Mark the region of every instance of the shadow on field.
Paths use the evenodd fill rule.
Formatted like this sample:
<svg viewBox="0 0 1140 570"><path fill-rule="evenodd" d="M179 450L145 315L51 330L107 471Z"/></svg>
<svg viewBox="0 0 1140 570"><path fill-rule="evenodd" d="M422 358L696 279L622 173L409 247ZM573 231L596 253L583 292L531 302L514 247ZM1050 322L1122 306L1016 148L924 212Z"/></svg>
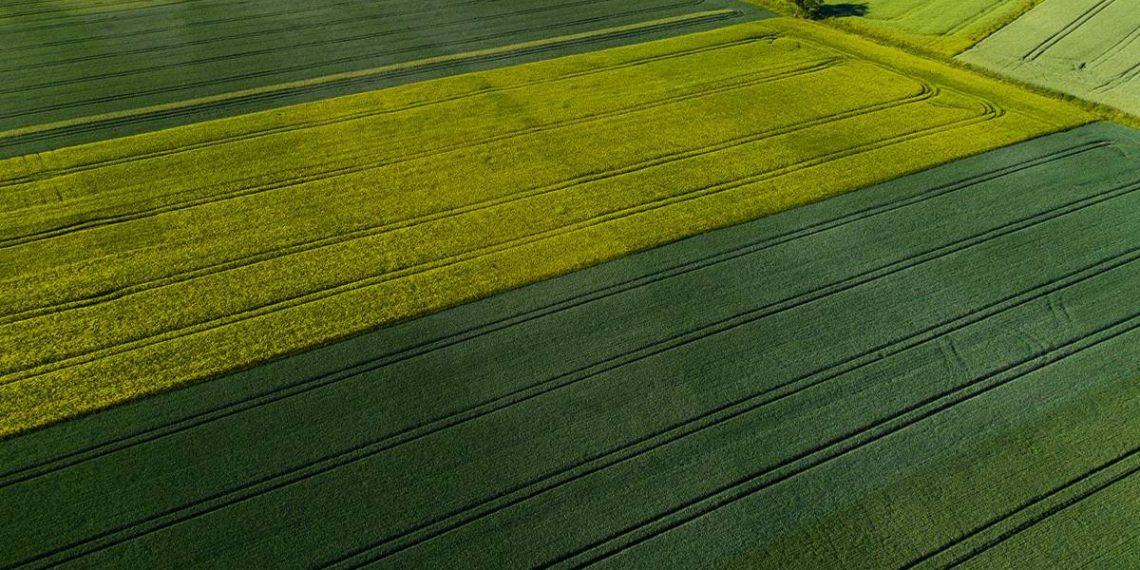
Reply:
<svg viewBox="0 0 1140 570"><path fill-rule="evenodd" d="M819 13L819 18L849 17L852 16L865 16L868 11L868 6L863 3L842 3L840 4L826 4L821 7Z"/></svg>

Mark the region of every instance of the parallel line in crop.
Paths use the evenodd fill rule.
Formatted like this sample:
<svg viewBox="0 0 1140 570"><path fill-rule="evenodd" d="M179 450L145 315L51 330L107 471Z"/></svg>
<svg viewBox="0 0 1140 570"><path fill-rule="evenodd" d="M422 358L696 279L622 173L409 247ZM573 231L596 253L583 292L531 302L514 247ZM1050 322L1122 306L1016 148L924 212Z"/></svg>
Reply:
<svg viewBox="0 0 1140 570"><path fill-rule="evenodd" d="M1129 68L1093 89L1094 93L1103 93L1110 90L1115 89L1136 79L1140 74L1140 63L1136 63L1129 67Z"/></svg>
<svg viewBox="0 0 1140 570"><path fill-rule="evenodd" d="M955 568L971 559L1037 525L1051 517L1094 496L1098 493L1126 480L1140 473L1140 466L1134 466L1129 470L1098 484L1093 488L1083 493L1069 498L1050 508L1045 512L1021 523L1016 527L989 542L974 549L961 558L955 560L946 568Z"/></svg>
<svg viewBox="0 0 1140 570"><path fill-rule="evenodd" d="M305 305L344 293L475 260L594 227L619 219L649 212L729 191L754 183L776 178L840 159L858 155L989 121L1004 116L1004 110L986 101L982 101L982 112L976 116L897 135L855 147L829 153L775 170L764 172L619 209L590 219L480 247L388 273L348 282L321 290L284 300L268 302L236 313L173 329L150 337L133 339L117 345L94 350L48 363L5 373L8 377L0 381L0 387L30 380L58 370L95 361L141 348L200 333L289 308Z"/></svg>
<svg viewBox="0 0 1140 570"><path fill-rule="evenodd" d="M4 10L4 19L13 21L4 21L1 25L19 25L19 19L40 15L63 14L55 17L33 19L32 22L47 22L65 19L74 19L82 17L86 14L82 12L76 13L75 8L61 8L55 9L43 8L43 2L39 2L40 10L15 11ZM196 3L204 0L135 0L126 2L97 4L88 8L110 8L119 5L144 4L135 8L119 8L133 11ZM33 2L29 5L38 5Z"/></svg>
<svg viewBox="0 0 1140 570"><path fill-rule="evenodd" d="M120 127L150 120L183 116L209 110L223 109L248 103L265 102L325 90L331 87L373 86L377 80L398 78L419 73L463 67L471 64L513 60L522 56L543 53L555 49L594 44L615 39L640 36L646 33L681 29L694 25L732 19L744 16L739 10L714 10L642 23L505 46L382 66L377 68L339 73L327 76L250 89L130 110L68 120L0 132L0 148L109 128Z"/></svg>
<svg viewBox="0 0 1140 570"><path fill-rule="evenodd" d="M1117 0L1103 0L1092 6L1078 17L1058 31L1044 39L1041 43L1036 46L1024 55L1022 59L1029 61L1036 60L1054 46L1091 20L1102 11L1114 3Z"/></svg>
<svg viewBox="0 0 1140 570"><path fill-rule="evenodd" d="M917 92L904 98L884 102L814 118L784 126L758 131L703 147L659 155L615 169L580 175L539 187L525 188L500 196L396 221L368 226L332 236L270 249L174 274L104 290L97 295L78 298L65 302L42 306L0 316L0 325L10 324L49 314L91 306L132 295L289 256L415 227L423 224L486 210L522 200L571 189L581 184L620 177L653 168L766 140L837 121L898 108L902 106L926 101L936 96L937 91L924 83Z"/></svg>
<svg viewBox="0 0 1140 570"><path fill-rule="evenodd" d="M199 149L252 140L278 134L300 131L312 128L374 118L492 94L500 94L527 88L598 75L618 70L634 68L650 63L677 60L684 58L776 39L779 34L766 34L723 43L686 49L665 54L649 56L636 60L599 66L591 69L544 78L529 80L506 86L490 88L481 88L457 95L381 109L371 109L354 113L322 118L302 118L287 124L266 128L255 128L245 131L196 143L184 144L161 150L140 153L118 158L88 162L73 166L53 169L47 167L42 171L0 181L0 189L26 184L60 176L91 171L103 167L127 164L160 157L174 156ZM774 66L763 70L783 69L788 66Z"/></svg>
<svg viewBox="0 0 1140 570"><path fill-rule="evenodd" d="M904 10L887 17L872 17L880 21L899 22L912 19L915 16L930 10L934 9L940 13L943 7L936 1L928 1L924 2L910 2ZM869 12L874 15L874 10L872 7ZM920 18L921 21L927 18Z"/></svg>
<svg viewBox="0 0 1140 570"><path fill-rule="evenodd" d="M179 83L169 87L135 90L130 92L74 101L2 114L0 119L11 119L49 111L68 109L90 104L182 91L194 88L209 87L246 79L269 77L321 67L366 61L376 58L441 47L439 43L431 42L390 50L356 54L328 59L315 64L309 63ZM144 66L128 70L92 74L87 76L0 89L0 95L17 95L45 89L54 89L80 83L107 79L128 77L146 73L176 70L198 64L227 62L248 57L271 54L303 47L317 47L362 40L383 38L395 34L391 30L354 36L329 38L295 43L288 46L251 50L178 62ZM555 30L634 16L647 15L670 9L701 4L707 0L680 0L671 4L617 12L540 26L529 26L466 38L445 44L450 47L465 45L512 37L530 32ZM556 8L534 8L531 12L550 11ZM460 22L454 25L470 26L473 22ZM581 2L603 2L609 0L581 0Z"/></svg>
<svg viewBox="0 0 1140 570"><path fill-rule="evenodd" d="M291 10L287 9L269 11L230 17L188 21L174 25L136 30L127 33L105 36L100 36L113 39L134 38L138 36L182 30L191 30L196 27L225 25L284 15L301 15L323 12L339 6L359 5L359 0L340 0L329 2L322 2L320 6L304 9ZM10 47L16 53L26 49L32 49L89 43L97 38L89 35L82 35L41 42L32 41L26 44L14 44ZM30 25L8 26L9 33L37 32L74 26L75 22L69 22L76 16L66 16L61 18L40 20L45 22L65 21L58 23L49 23L34 26ZM101 18L84 17L84 23L90 25L110 22L121 23L141 19L152 18L150 14L132 12L124 14L121 13ZM253 4L265 4L264 0L237 0L230 2L218 1L230 7L247 6ZM487 0L467 0L475 3Z"/></svg>
<svg viewBox="0 0 1140 570"><path fill-rule="evenodd" d="M53 8L50 6L44 6L43 0L37 0L15 1L7 0L9 1L0 1L0 9L4 9L6 15L17 16L22 14L19 12L14 12L8 11L12 8L31 6L39 8L38 13L70 13L74 11L74 8ZM119 0L121 1L88 2L89 5L108 6L125 5L134 4L144 0ZM172 0L179 4L210 2L219 0Z"/></svg>
<svg viewBox="0 0 1140 570"><path fill-rule="evenodd" d="M664 98L613 109L581 117L575 117L538 126L501 133L480 139L412 152L393 158L364 161L350 165L248 187L241 187L233 191L179 202L172 202L149 208L116 215L94 216L82 221L58 226L45 230L0 239L0 250L91 229L137 220L167 213L288 188L319 180L327 180L396 165L413 160L428 158L459 150L475 148L522 137L656 109L705 97L826 70L842 63L840 58L830 58L734 75L726 79L712 82ZM171 198L184 194L194 195L201 189L188 189L164 197Z"/></svg>
<svg viewBox="0 0 1140 570"><path fill-rule="evenodd" d="M159 3L109 14L105 11L78 13L64 9L59 11L62 15L56 17L40 18L22 21L7 21L0 25L9 33L21 33L96 24L111 23L119 24L136 20L152 19L156 16L150 12L160 9L191 3L201 6L222 5L231 8L254 5L274 6L278 3L259 0L159 0ZM137 35L176 30L181 31L198 26L236 23L267 17L325 12L340 6L360 6L361 0L332 0L309 9L273 10L233 17L188 21L175 25L158 28L152 28L102 37L116 38L133 37ZM14 49L45 47L89 42L96 38L85 36L65 38L39 44L34 42L22 45L12 45ZM457 0L451 5L461 5L493 2L498 0ZM406 4L405 0L368 0L372 4ZM42 5L42 0L36 0L30 3Z"/></svg>
<svg viewBox="0 0 1140 570"><path fill-rule="evenodd" d="M541 568L583 568L610 558L743 499L837 459L858 451L954 407L1021 379L1116 338L1140 330L1140 313L1135 313L1055 348L1049 348L1010 364L995 372L933 396L868 425L822 443L814 448L689 500L676 507L542 564Z"/></svg>
<svg viewBox="0 0 1140 570"><path fill-rule="evenodd" d="M863 273L853 277L780 302L773 303L646 345L641 348L578 369L480 405L478 412L455 417L447 424L418 431L414 428L307 464L298 468L258 479L238 489L216 494L178 508L151 515L132 524L107 531L91 538L50 551L18 564L23 565L72 551L65 558L50 560L50 564L65 562L136 538L301 481L455 426L673 349L886 277L987 242L1140 190L1140 183L1108 190L1055 208ZM648 437L649 441L717 414L729 415L655 446L663 445L786 397L888 356L889 351L901 352L1040 297L1050 294L1140 259L1140 246L1061 277L1054 281L1007 298L975 312L839 363L834 367L849 367L838 373L830 367L705 413L689 421ZM128 530L147 524L146 529L124 537ZM753 400L773 394L771 400L757 403ZM105 541L96 546L80 548L95 541Z"/></svg>
<svg viewBox="0 0 1140 570"><path fill-rule="evenodd" d="M967 18L963 19L956 23L945 32L945 35L952 35L960 32L969 26L981 20L997 11L1007 5L1008 0L992 0L991 3L981 10Z"/></svg>
<svg viewBox="0 0 1140 570"><path fill-rule="evenodd" d="M992 519L934 550L919 557L903 566L901 570L930 565L932 560L951 558L935 564L943 568L953 568L1012 538L1056 514L1093 496L1101 491L1140 473L1140 446L1137 446L1068 480L1046 492L1033 497L999 516ZM981 539L982 543L955 557L954 551L975 541ZM1015 526L1003 529L1009 523ZM998 532L995 536L986 537L994 532Z"/></svg>
<svg viewBox="0 0 1140 570"><path fill-rule="evenodd" d="M1140 247L1136 247L1123 254L1116 255L1065 275L1054 281L1007 297L989 305L896 340L867 350L862 353L778 385L730 402L624 445L598 454L578 464L567 467L426 521L390 537L348 553L323 567L355 568L373 563L454 531L476 521L607 468L633 459L697 433L707 430L896 355L933 342L985 320L1021 307L1100 276L1106 272L1140 260Z"/></svg>
<svg viewBox="0 0 1140 570"><path fill-rule="evenodd" d="M32 62L10 67L0 67L0 73L28 70L39 70L55 66L82 63L140 55L152 55L188 47L208 45L227 40L255 38L284 33L294 33L312 29L316 27L327 28L340 24L353 24L362 22L392 20L391 14L381 14L371 15L355 15L351 17L289 25L275 28L265 28L238 34L212 36L208 38L179 42L168 42L161 45L85 55L59 60L42 60L34 56L27 58ZM417 25L404 25L399 28L353 36L336 34L336 37L306 42L294 42L285 48L265 49L243 52L238 56L261 55L285 49L291 50L301 47L315 47L355 41L363 39L391 38L452 26L469 26L473 23L516 17L520 15L555 11L568 8L608 2L613 0L577 0L556 5L512 11L459 20L446 21L432 20L428 23ZM401 17L414 16L429 16L433 14L455 14L462 9L460 5L449 5L433 9L401 11ZM706 0L687 0L678 4L664 5L669 8L702 3ZM20 62L21 58L7 58L8 63ZM486 0L468 0L465 4L481 2ZM83 77L72 81L84 81ZM99 39L107 39L106 35Z"/></svg>
<svg viewBox="0 0 1140 570"><path fill-rule="evenodd" d="M71 467L252 409L333 385L354 377L535 320L724 263L760 253L772 248L915 205L989 182L1112 146L1112 141L1102 139L1068 147L1003 167L932 187L918 194L857 210L761 240L746 243L731 249L598 289L591 290L567 299L493 321L398 351L385 354L353 366L290 384L161 425L90 446L47 460L0 473L0 489Z"/></svg>
<svg viewBox="0 0 1140 570"><path fill-rule="evenodd" d="M908 18L910 16L926 7L928 3L922 2L912 2L905 9L888 18L883 19L896 21Z"/></svg>
<svg viewBox="0 0 1140 570"><path fill-rule="evenodd" d="M1140 24L1138 24L1131 32L1124 36L1088 63L1088 66L1094 68L1099 67L1105 63L1110 59L1131 45L1138 39L1140 39Z"/></svg>

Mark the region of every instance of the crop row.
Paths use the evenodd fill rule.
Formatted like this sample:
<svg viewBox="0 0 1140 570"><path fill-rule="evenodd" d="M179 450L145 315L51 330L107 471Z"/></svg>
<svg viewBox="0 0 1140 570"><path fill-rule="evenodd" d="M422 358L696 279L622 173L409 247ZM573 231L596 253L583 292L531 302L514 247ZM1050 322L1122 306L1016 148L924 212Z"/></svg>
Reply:
<svg viewBox="0 0 1140 570"><path fill-rule="evenodd" d="M1101 124L1046 137L629 257L212 382L176 391L5 442L11 465L0 472L0 499L14 515L0 523L6 565L136 565L157 552L186 564L205 565L213 559L335 568L511 565L568 568L604 563L637 568L723 564L831 567L850 559L888 568L975 562L979 567L1015 563L1028 554L1018 544L1078 508L1137 483L1136 383L1140 370L1140 312L1119 298L1140 294L1140 244L1134 212L1140 197L1132 155L1140 142L1130 131ZM1087 533L1132 532L1136 524L1107 511L1084 521ZM1075 564L1112 551L1102 543L1067 555Z"/></svg>
<svg viewBox="0 0 1140 570"><path fill-rule="evenodd" d="M315 7L303 2L227 1L162 1L112 16L69 14L57 22L7 20L4 33L12 48L0 69L6 81L0 87L0 141L7 156L313 100L453 73L643 41L765 16L766 12L729 0L585 0L493 2L474 0L435 2L340 0ZM377 73L351 81L330 81L277 92L274 98L230 97L225 104L186 104L204 99L412 63L426 63L410 74ZM525 44L544 39L569 38L589 33L594 37L549 43L542 50L524 49ZM496 58L458 56L517 45L515 52L504 51ZM154 113L155 108L180 104L180 113ZM22 130L50 128L51 133L17 136ZM108 121L106 117L129 113L134 121ZM430 60L451 56L459 59L444 66ZM85 129L67 125L82 120Z"/></svg>
<svg viewBox="0 0 1140 570"><path fill-rule="evenodd" d="M1033 97L1016 98L979 80L901 56L870 60L850 52L877 50L793 21L742 26L568 60L440 81L428 87L433 93L469 92L472 81L521 78L524 85L503 96L485 88L478 96L428 104L419 85L385 92L388 106L411 108L344 123L294 130L57 175L29 184L60 201L11 211L0 262L17 268L0 293L0 382L5 434L287 353L720 226L754 218L1084 120ZM309 177L243 156L309 157ZM612 66L608 58L632 54L651 58L644 66ZM222 131L263 123L265 115L219 122ZM303 108L313 115L345 104L338 100ZM577 76L552 82L569 65ZM600 74L583 73L596 65L610 67ZM158 140L181 137L181 133L161 133Z"/></svg>
<svg viewBox="0 0 1140 570"><path fill-rule="evenodd" d="M1140 65L1140 3L1135 0L1048 0L960 57L965 61L988 68L1020 80L1096 102L1109 105L1131 114L1140 114Z"/></svg>

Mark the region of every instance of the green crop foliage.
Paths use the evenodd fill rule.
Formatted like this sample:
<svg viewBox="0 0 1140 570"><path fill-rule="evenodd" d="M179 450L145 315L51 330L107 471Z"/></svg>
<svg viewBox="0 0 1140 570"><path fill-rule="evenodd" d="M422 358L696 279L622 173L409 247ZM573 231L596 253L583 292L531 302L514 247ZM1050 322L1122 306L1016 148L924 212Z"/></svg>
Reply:
<svg viewBox="0 0 1140 570"><path fill-rule="evenodd" d="M1043 0L827 0L819 15L835 26L897 44L947 56L956 55L968 49L1039 4ZM786 13L795 12L795 7L790 0L749 0L755 4Z"/></svg>
<svg viewBox="0 0 1140 570"><path fill-rule="evenodd" d="M1013 145L778 214L711 232L205 382L0 442L0 566L123 568L181 567L470 568L647 568L972 568L1135 567L1140 557L1136 491L1140 475L1140 317L1140 206L1140 132L1101 122Z"/></svg>
<svg viewBox="0 0 1140 570"><path fill-rule="evenodd" d="M619 49L427 82L0 162L0 393L0 434L8 434L240 368L722 226L742 222L1087 121L1089 117L1065 105L948 66L909 56L806 21L772 20Z"/></svg>
<svg viewBox="0 0 1140 570"><path fill-rule="evenodd" d="M963 61L986 68L1015 79L1118 109L1140 118L1140 44L1137 40L1137 31L1140 27L1140 0L1049 0L960 57Z"/></svg>
<svg viewBox="0 0 1140 570"><path fill-rule="evenodd" d="M0 159L94 141L442 76L639 42L770 16L767 12L733 0L408 0L239 0L39 0L32 2L0 2L0 25L4 55L0 65Z"/></svg>

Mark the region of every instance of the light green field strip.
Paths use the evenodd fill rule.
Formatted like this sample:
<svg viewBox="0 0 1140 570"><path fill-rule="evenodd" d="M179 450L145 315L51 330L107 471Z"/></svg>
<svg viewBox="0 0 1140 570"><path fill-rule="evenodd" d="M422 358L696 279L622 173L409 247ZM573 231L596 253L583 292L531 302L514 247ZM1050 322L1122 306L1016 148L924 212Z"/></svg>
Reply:
<svg viewBox="0 0 1140 570"><path fill-rule="evenodd" d="M1140 0L1048 0L987 40L959 57L964 61L990 69L1014 78L1091 101L1108 105L1135 116L1140 116Z"/></svg>
<svg viewBox="0 0 1140 570"><path fill-rule="evenodd" d="M710 232L204 382L0 441L0 569L52 568L443 568L792 569L1080 568L1140 561L1136 487L1140 474L1140 308L1140 194L1140 131L1100 122L1017 144L754 221Z"/></svg>
<svg viewBox="0 0 1140 570"><path fill-rule="evenodd" d="M0 433L8 434L217 374L725 225L737 223L1086 121L1088 117L1060 104L810 23L782 19L513 68L474 74L0 162L0 265L5 272L0 299Z"/></svg>
<svg viewBox="0 0 1140 570"><path fill-rule="evenodd" d="M950 56L963 52L1026 12L1043 0L869 0L858 2L826 0L823 15L829 22L838 26L895 42ZM778 10L788 11L790 5L787 0L751 0L756 4Z"/></svg>

